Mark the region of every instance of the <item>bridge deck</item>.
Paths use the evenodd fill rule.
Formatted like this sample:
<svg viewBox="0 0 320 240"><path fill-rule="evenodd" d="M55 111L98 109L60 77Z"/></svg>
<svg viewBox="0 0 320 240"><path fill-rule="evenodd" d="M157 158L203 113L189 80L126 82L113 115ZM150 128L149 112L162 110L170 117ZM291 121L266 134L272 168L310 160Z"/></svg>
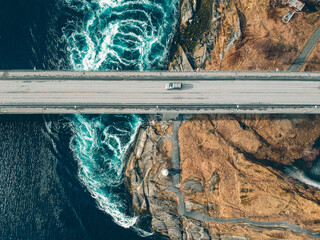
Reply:
<svg viewBox="0 0 320 240"><path fill-rule="evenodd" d="M229 73L179 73L170 74L166 73L105 73L79 73L64 72L58 76L52 72L3 72L0 76L0 113L136 113L259 113L320 113L320 73L309 74L269 72L257 72L253 73L247 72ZM165 83L178 80L183 82L183 88L179 90L165 90Z"/></svg>

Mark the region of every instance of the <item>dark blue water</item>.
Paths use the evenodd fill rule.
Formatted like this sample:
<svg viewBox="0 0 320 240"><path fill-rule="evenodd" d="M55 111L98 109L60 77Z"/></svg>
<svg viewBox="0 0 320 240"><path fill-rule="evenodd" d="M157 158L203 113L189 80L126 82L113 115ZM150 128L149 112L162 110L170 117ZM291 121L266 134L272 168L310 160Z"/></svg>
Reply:
<svg viewBox="0 0 320 240"><path fill-rule="evenodd" d="M131 207L131 197L124 185L124 176L125 156L133 141L139 127L143 121L143 117L132 115L116 115L32 116L0 116L0 190L0 239L138 239L142 236L151 236L149 216L136 216ZM177 22L178 0L143 0L11 0L1 4L0 13L0 69L89 70L101 71L106 70L158 70L165 69ZM159 238L154 235L150 238Z"/></svg>
<svg viewBox="0 0 320 240"><path fill-rule="evenodd" d="M71 66L68 59L68 54L65 50L67 46L62 40L62 28L67 20L72 18L72 11L65 7L62 1L57 0L11 0L2 2L0 10L0 69L34 69L35 66L38 69L58 69L63 68L67 69Z"/></svg>
<svg viewBox="0 0 320 240"><path fill-rule="evenodd" d="M0 120L0 228L1 239L140 239L135 232L121 227L114 223L110 217L98 208L96 203L78 177L78 166L69 147L70 139L73 134L68 120L63 116L48 116L44 117L37 115L33 116L27 115L1 115ZM51 128L48 133L48 124Z"/></svg>
<svg viewBox="0 0 320 240"><path fill-rule="evenodd" d="M32 0L11 0L2 5L0 9L0 69L52 69L91 70L157 70L166 69L170 48L176 29L177 22L178 0L147 0L143 1L137 0Z"/></svg>

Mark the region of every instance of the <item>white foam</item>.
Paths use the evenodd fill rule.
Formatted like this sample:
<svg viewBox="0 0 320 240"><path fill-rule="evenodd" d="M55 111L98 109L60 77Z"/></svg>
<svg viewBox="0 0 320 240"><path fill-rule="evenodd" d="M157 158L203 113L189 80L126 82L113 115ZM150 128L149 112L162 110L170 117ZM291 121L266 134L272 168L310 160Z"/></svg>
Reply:
<svg viewBox="0 0 320 240"><path fill-rule="evenodd" d="M128 216L122 211L126 208L122 203L122 199L112 191L123 182L124 156L130 145L133 141L141 122L140 118L134 117L133 120L135 121L129 141L123 144L117 136L106 133L110 126L105 128L102 133L107 140L100 142L97 130L104 127L101 122L101 118L87 119L81 115L76 115L73 123L74 129L74 136L70 145L78 162L79 168L78 177L96 200L100 209L110 215L117 224L125 228L129 228L135 224L137 220L137 216ZM110 138L114 139L117 143L117 147L110 147L115 154L113 163L112 159L102 158L106 164L102 170L100 160L95 158L95 154L98 149L102 147L101 144L108 144L112 146L109 142ZM125 131L121 131L122 135Z"/></svg>
<svg viewBox="0 0 320 240"><path fill-rule="evenodd" d="M70 64L74 70L124 70L129 69L144 70L161 69L166 66L170 47L178 25L179 7L179 0L154 1L144 0L132 0L128 1L122 0L64 0L69 7L84 14L86 18L83 23L69 22L67 27L63 28L64 38L68 45L67 49L69 53ZM101 121L91 122L79 114L74 121L74 137L70 144L79 165L79 177L91 194L97 201L100 209L111 215L115 222L127 228L136 224L137 218L128 216L123 213L120 199L111 192L105 192L113 186L118 186L123 180L124 157L131 143L134 139L135 133L131 135L129 143L125 145L121 144L120 134L115 135L109 134L108 130L104 129L101 142L97 137L97 129L101 128ZM100 172L99 164L94 157L94 151L100 148L99 144L108 145L110 150L114 153L114 159L107 159L102 157L103 162L112 174ZM141 236L149 236L152 234L135 227L134 228ZM141 123L131 125L135 132ZM114 145L110 143L111 140L118 143ZM83 42L77 41L80 35ZM118 129L121 134L127 134L122 132Z"/></svg>
<svg viewBox="0 0 320 240"><path fill-rule="evenodd" d="M69 6L80 11L90 13L83 26L74 26L75 22L68 25L75 27L76 31L66 34L66 27L64 30L66 39L69 45L68 50L70 53L70 62L75 70L97 70L104 68L104 64L108 64L112 68L123 66L120 68L130 68L135 67L139 70L149 69L153 66L157 66L161 68L166 64L170 47L177 24L177 17L169 19L169 16L177 16L178 10L178 0L168 1L168 5L160 5L164 3L151 2L146 0L142 1L137 0L135 1L97 0L89 2L82 1L83 6L79 6L76 1L70 0L65 0ZM76 36L78 35L84 36L85 42L85 49L77 45ZM131 36L136 39L135 44L128 49L125 44L133 40L127 41L124 36ZM139 52L135 59L130 59L130 54L121 53L121 51ZM155 23L152 14L158 14L162 15L156 19L160 22ZM157 49L157 57L153 53L155 46L160 46L161 50ZM117 14L118 17L110 18L110 21L105 21L106 17ZM130 29L138 29L139 36L136 32L127 31ZM116 36L120 39L120 43L114 41ZM173 11L168 15L171 6ZM123 36L117 36L117 34L123 34ZM139 15L139 19L134 18Z"/></svg>

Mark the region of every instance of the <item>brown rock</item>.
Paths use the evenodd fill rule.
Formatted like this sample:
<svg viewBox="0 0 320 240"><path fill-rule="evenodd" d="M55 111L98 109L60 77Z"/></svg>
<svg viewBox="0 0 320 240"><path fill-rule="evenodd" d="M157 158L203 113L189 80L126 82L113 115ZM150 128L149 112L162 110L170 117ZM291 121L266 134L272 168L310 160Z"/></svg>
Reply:
<svg viewBox="0 0 320 240"><path fill-rule="evenodd" d="M318 152L313 143L320 137L320 116L314 115L283 116L267 115L220 115L202 116L198 115L193 119L182 123L179 130L181 184L177 185L181 190L184 199L178 199L178 195L173 188L173 174L179 174L172 171L171 155L173 151L172 138L176 130L167 130L173 125L169 122L150 121L149 126L140 130L139 138L146 139L139 159L136 154L141 144L141 139L137 140L135 148L128 161L126 172L128 183L133 196L133 204L137 213L142 214L146 212L151 213L153 230L174 239L295 239L313 239L304 234L290 231L285 228L277 228L257 227L256 225L208 222L207 216L224 219L235 218L247 218L259 222L275 222L284 221L301 227L312 232L320 232L320 191L310 186L304 185L287 176L282 167L293 162L297 159L308 158L315 158ZM186 212L184 213L179 205L179 200L184 201ZM169 176L163 176L161 172L164 168L169 170ZM158 126L166 130L160 131Z"/></svg>
<svg viewBox="0 0 320 240"><path fill-rule="evenodd" d="M195 179L191 178L190 178L186 180L182 183L182 188L184 191L193 192L191 193L197 192L201 192L203 191L202 184L200 182Z"/></svg>
<svg viewBox="0 0 320 240"><path fill-rule="evenodd" d="M281 23L281 19L288 9L282 1L278 0L263 0L254 2L250 0L232 1L236 6L240 21L241 37L237 39L236 44L223 54L223 58L221 61L221 50L223 46L223 35L219 34L217 41L219 44L215 46L211 52L212 61L206 63L206 70L277 70L287 70L298 56L320 23L320 16L319 12L309 11L307 7L301 12L297 13L291 21L287 24ZM306 71L314 71L319 70L319 58L315 55L306 68ZM222 29L227 30L229 25L222 22Z"/></svg>
<svg viewBox="0 0 320 240"><path fill-rule="evenodd" d="M183 235L183 239L188 240L210 240L211 238L208 231L204 225L204 224L199 221L196 221L185 218L183 218L183 227L185 230L184 234Z"/></svg>
<svg viewBox="0 0 320 240"><path fill-rule="evenodd" d="M191 70L188 66L183 67L178 65L190 62L183 60L189 58L193 67L196 68L204 68L206 64L206 61L212 62L212 58L209 53L211 51L215 48L218 58L222 58L225 53L234 45L241 35L240 22L236 6L234 1L229 1L205 0L197 1L183 0L181 7L181 21L179 38L176 43L177 49L172 58L169 64L169 70L173 70L178 71L188 69L186 70ZM185 50L182 53L181 49Z"/></svg>
<svg viewBox="0 0 320 240"><path fill-rule="evenodd" d="M172 61L169 64L169 70L178 71L193 71L193 69L189 61L187 56L182 47L178 44L177 45L177 51L174 56Z"/></svg>
<svg viewBox="0 0 320 240"><path fill-rule="evenodd" d="M181 181L183 182L191 178L202 179L208 187L203 188L203 192L195 192L191 195L183 191L185 201L209 207L208 202L216 204L217 212L208 211L209 215L221 218L248 218L258 221L287 221L313 231L320 231L320 226L312 223L319 217L320 207L318 203L320 196L319 190L308 187L308 191L304 188L298 186L296 181L288 181L288 177L278 168L291 163L304 155L304 149L310 149L320 134L320 117L302 115L283 118L268 115L258 116L224 116L214 115L209 117L199 116L194 120L182 123L179 132L181 167ZM281 212L288 212L288 215L280 215ZM215 134L210 133L214 128Z"/></svg>
<svg viewBox="0 0 320 240"><path fill-rule="evenodd" d="M196 46L193 55L194 63L196 67L200 68L204 67L204 65L208 55L207 51L207 47L205 43L202 47L200 44Z"/></svg>

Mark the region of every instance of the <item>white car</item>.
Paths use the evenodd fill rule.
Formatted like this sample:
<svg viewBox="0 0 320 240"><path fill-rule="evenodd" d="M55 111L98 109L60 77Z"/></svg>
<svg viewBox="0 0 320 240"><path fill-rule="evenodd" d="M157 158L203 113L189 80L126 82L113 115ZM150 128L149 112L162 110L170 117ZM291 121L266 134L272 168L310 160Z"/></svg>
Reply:
<svg viewBox="0 0 320 240"><path fill-rule="evenodd" d="M178 82L173 82L171 83L167 83L165 86L166 89L168 90L181 89L182 87L182 83Z"/></svg>

